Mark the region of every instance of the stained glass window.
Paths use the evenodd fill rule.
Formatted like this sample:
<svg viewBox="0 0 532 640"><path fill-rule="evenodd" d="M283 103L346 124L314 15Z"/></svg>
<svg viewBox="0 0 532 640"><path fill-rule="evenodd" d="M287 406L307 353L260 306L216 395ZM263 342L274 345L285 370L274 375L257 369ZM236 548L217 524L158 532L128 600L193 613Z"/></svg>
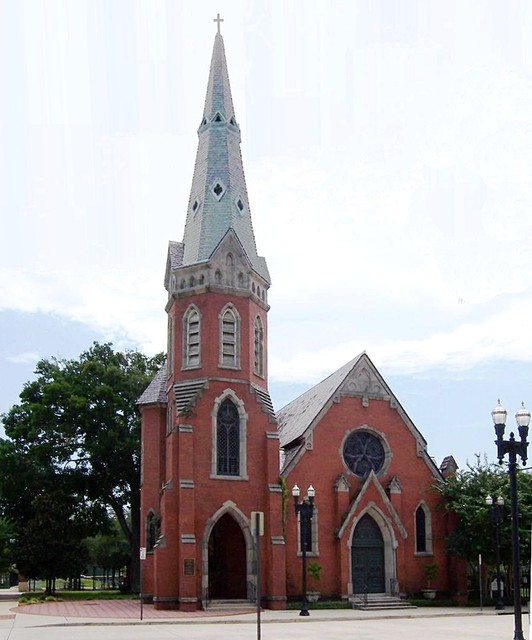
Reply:
<svg viewBox="0 0 532 640"><path fill-rule="evenodd" d="M237 408L231 400L227 399L221 405L218 411L217 418L217 474L222 475L233 475L238 476L240 473L240 431L239 414Z"/></svg>
<svg viewBox="0 0 532 640"><path fill-rule="evenodd" d="M367 431L361 430L356 430L349 435L344 444L343 451L343 456L345 463L352 473L360 477L366 477L373 470L376 474L382 469L385 459L385 453L383 445L379 437Z"/></svg>

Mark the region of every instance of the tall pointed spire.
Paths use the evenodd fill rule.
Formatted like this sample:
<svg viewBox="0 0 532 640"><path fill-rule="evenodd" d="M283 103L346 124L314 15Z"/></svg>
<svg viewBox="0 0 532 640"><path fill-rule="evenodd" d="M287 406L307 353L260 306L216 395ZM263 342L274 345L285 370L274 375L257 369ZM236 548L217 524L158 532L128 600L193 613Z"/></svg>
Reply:
<svg viewBox="0 0 532 640"><path fill-rule="evenodd" d="M223 38L218 30L215 38L203 117L198 131L199 141L183 239L183 266L208 260L224 235L232 228L238 237L253 267L269 284L270 280L265 259L257 255L240 147L240 130L235 117L227 68ZM219 28L219 15L217 20Z"/></svg>

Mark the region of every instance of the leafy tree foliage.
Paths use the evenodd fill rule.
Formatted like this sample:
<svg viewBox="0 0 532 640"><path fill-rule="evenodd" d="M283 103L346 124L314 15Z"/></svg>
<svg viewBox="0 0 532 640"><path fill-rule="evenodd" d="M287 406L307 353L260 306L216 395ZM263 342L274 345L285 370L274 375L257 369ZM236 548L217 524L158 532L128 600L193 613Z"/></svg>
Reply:
<svg viewBox="0 0 532 640"><path fill-rule="evenodd" d="M111 574L113 587L119 586L114 582L119 571L129 563L131 556L129 546L116 520L113 520L107 533L101 533L85 540L89 553L89 563L94 567L98 567Z"/></svg>
<svg viewBox="0 0 532 640"><path fill-rule="evenodd" d="M72 515L72 506L61 492L57 490L49 493L36 496L32 501L34 515L27 523L15 549L14 558L19 571L29 578L42 578L46 580L46 590L49 594L55 590L55 577L69 578L78 576L85 568L87 560L87 550L82 540L83 524ZM65 519L65 512L71 512L71 517Z"/></svg>
<svg viewBox="0 0 532 640"><path fill-rule="evenodd" d="M485 499L489 494L496 502L497 496L503 496L505 504L503 521L500 526L500 542L501 562L507 566L511 566L511 548L510 487L506 465L482 464L479 460L475 466L470 465L437 487L442 495L442 504L449 513L457 515L456 527L447 540L449 553L463 557L473 563L477 562L478 554L482 554L483 559L490 564L495 564L495 549L493 539L493 525L490 521ZM530 553L530 531L532 520L532 475L525 471L519 471L517 477L521 552L521 559L526 562Z"/></svg>
<svg viewBox="0 0 532 640"><path fill-rule="evenodd" d="M12 565L12 548L15 535L15 526L7 519L0 516L0 573L4 573L10 569Z"/></svg>
<svg viewBox="0 0 532 640"><path fill-rule="evenodd" d="M76 360L41 360L36 367L36 379L26 384L20 395L20 403L3 416L4 428L9 440L0 440L0 463L4 472L0 482L0 507L18 526L19 560L33 572L38 569L30 560L30 545L25 545L30 523L35 524L35 536L48 515L56 522L60 522L65 532L77 545L83 536L93 535L97 527L105 521L107 510L112 509L129 545L132 561L132 578L136 587L138 579L140 448L140 420L134 404L162 363L162 354L150 359L138 352L115 352L110 344L96 343ZM47 527L52 527L52 521L47 519ZM54 546L60 547L57 535Z"/></svg>

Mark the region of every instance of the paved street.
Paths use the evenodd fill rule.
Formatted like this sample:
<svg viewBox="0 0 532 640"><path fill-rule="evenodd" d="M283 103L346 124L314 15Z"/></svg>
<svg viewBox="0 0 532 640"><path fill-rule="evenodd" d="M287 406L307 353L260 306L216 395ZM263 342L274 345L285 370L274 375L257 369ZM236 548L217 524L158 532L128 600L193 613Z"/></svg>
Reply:
<svg viewBox="0 0 532 640"><path fill-rule="evenodd" d="M176 616L176 612L164 612L164 617L153 617L158 614L150 607L145 607L145 619L141 622L136 616L138 609L133 601L112 601L80 605L76 603L54 603L53 613L43 614L44 605L17 607L15 601L0 601L0 640L65 640L73 638L80 640L163 640L167 638L182 638L188 640L254 640L257 636L255 615L249 613L206 616L202 614ZM262 640L275 640L287 638L291 640L337 640L343 636L361 640L387 640L396 637L412 640L448 640L453 637L459 640L511 640L513 636L513 615L497 615L491 610L482 612L468 609L423 608L405 612L362 612L349 610L313 611L309 618L300 618L297 611L263 612ZM527 614L523 618L525 638L529 640Z"/></svg>

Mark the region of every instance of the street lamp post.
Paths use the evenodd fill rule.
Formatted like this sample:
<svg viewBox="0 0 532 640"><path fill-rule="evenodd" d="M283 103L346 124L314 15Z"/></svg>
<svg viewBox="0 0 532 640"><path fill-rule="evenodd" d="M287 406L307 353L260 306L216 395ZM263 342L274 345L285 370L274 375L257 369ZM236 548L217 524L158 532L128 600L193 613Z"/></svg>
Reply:
<svg viewBox="0 0 532 640"><path fill-rule="evenodd" d="M519 520L517 498L517 479L516 475L517 465L517 455L522 459L522 463L526 465L528 444L527 439L531 415L523 406L518 410L515 416L521 441L516 441L514 432L510 433L509 441L503 439L507 414L506 410L501 406L499 401L498 405L493 409L492 414L496 435L497 455L501 465L505 455L508 454L508 470L510 481L511 515L512 525L512 552L513 574L514 624L514 640L524 640L521 615L520 573Z"/></svg>
<svg viewBox="0 0 532 640"><path fill-rule="evenodd" d="M496 567L497 599L495 607L496 610L501 610L505 609L502 597L501 585L500 562L500 524L502 523L504 515L504 500L502 496L499 496L495 505L492 496L486 496L486 504L488 508L489 517L494 529L495 535Z"/></svg>
<svg viewBox="0 0 532 640"><path fill-rule="evenodd" d="M307 569L306 564L307 542L309 534L311 531L311 524L314 508L314 504L315 490L311 484L307 490L307 496L299 503L300 490L297 484L292 488L292 495L294 499L294 505L296 516L299 515L300 521L299 533L302 558L302 592L300 616L309 616L306 583L306 575Z"/></svg>

